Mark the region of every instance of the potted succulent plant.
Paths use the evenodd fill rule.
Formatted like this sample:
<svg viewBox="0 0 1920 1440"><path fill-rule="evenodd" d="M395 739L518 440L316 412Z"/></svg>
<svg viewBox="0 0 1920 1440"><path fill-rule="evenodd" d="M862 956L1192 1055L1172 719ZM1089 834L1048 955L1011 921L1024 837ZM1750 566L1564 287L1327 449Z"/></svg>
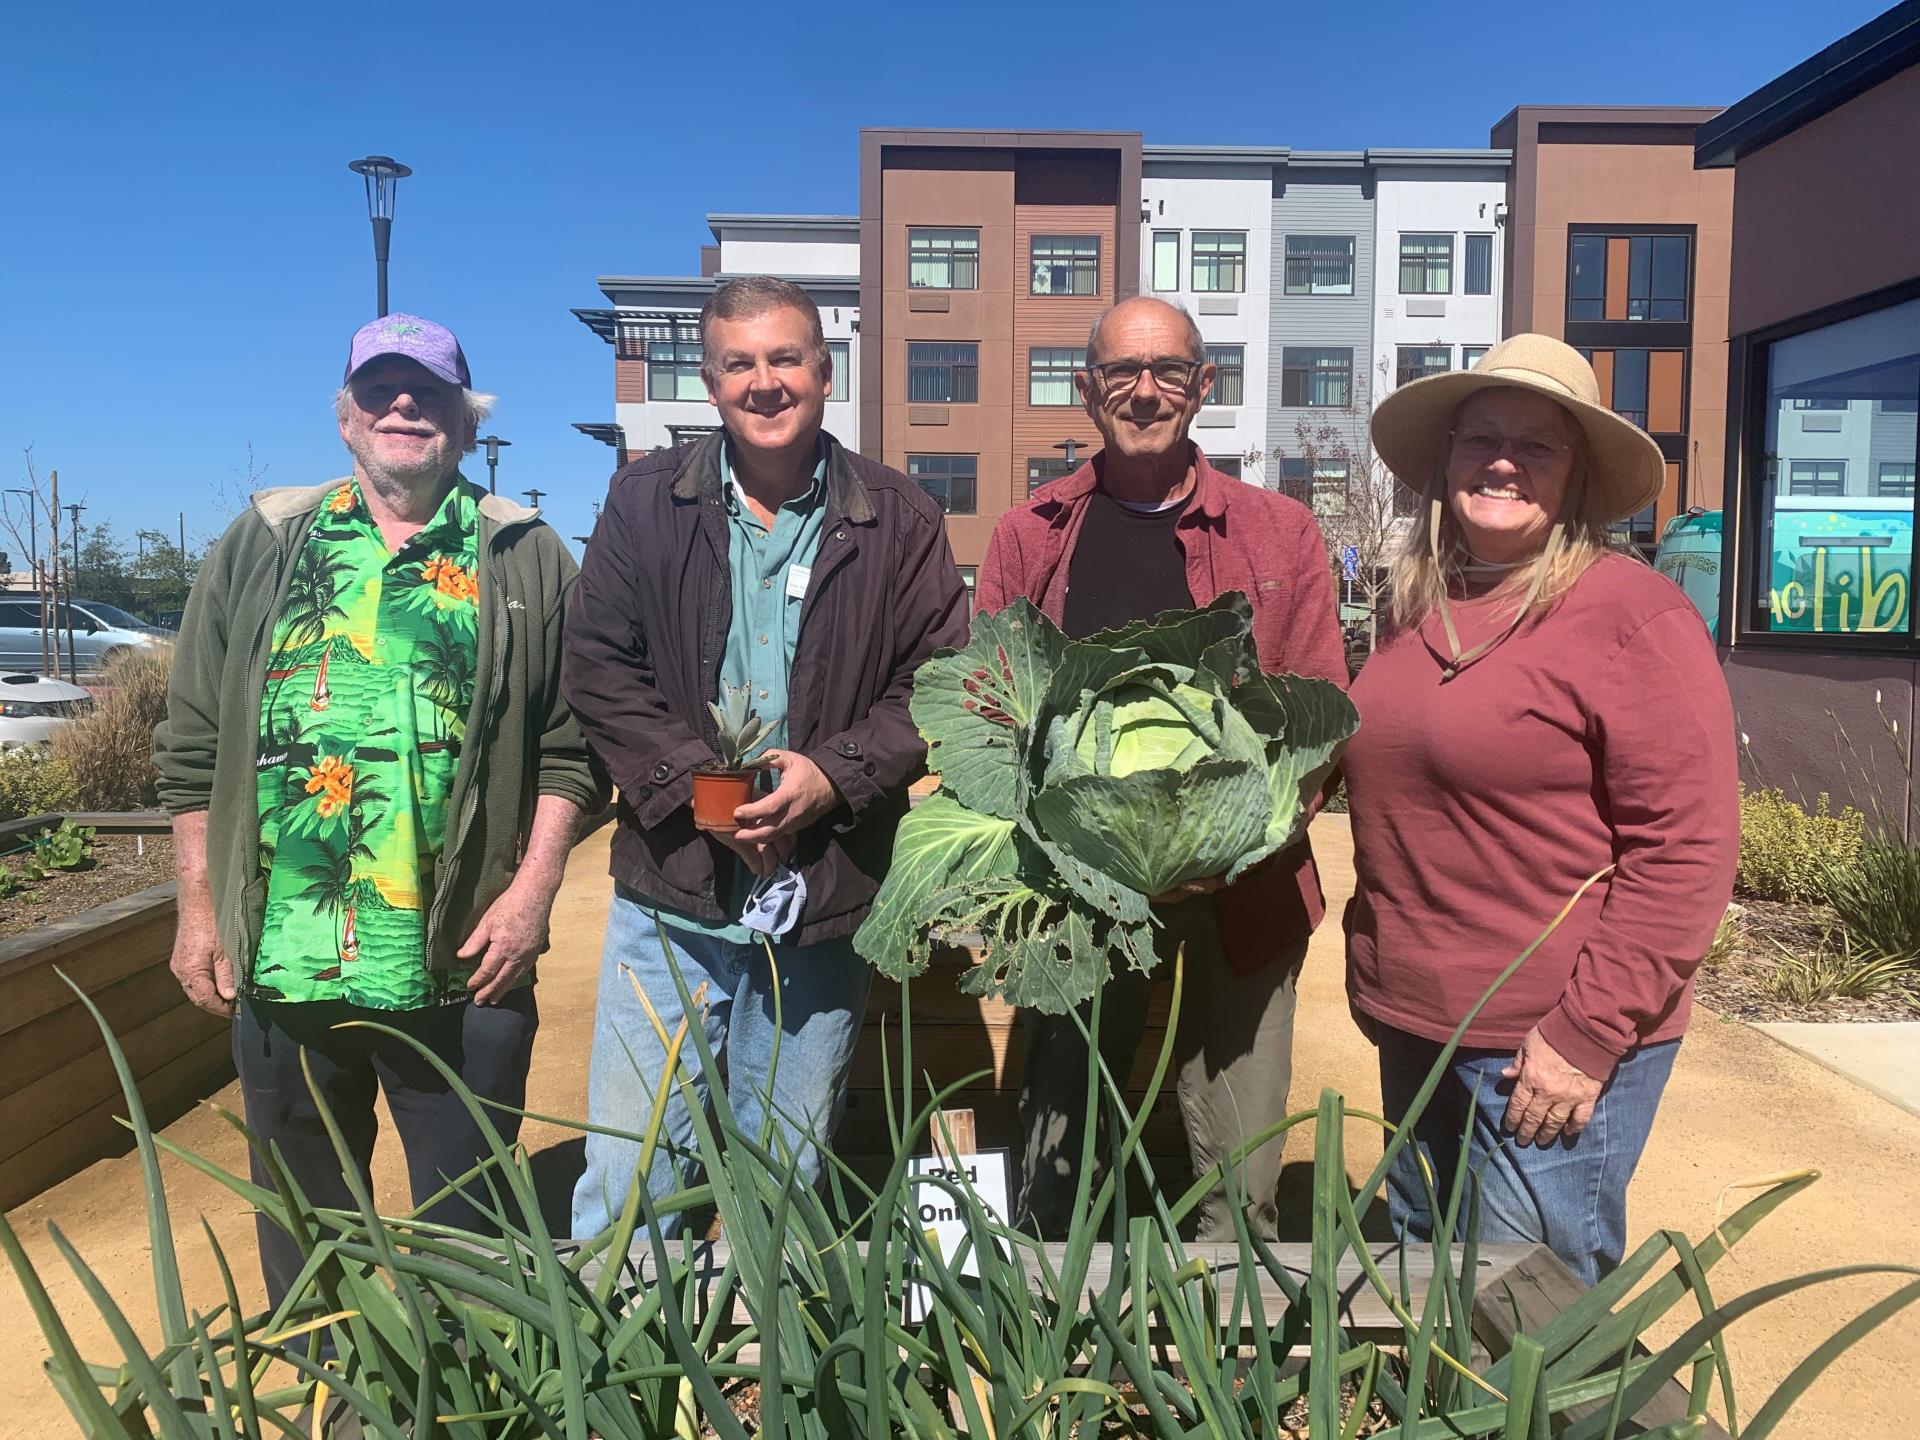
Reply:
<svg viewBox="0 0 1920 1440"><path fill-rule="evenodd" d="M763 723L750 707L750 687L723 686L725 704L708 704L716 728L716 762L696 768L693 774L693 807L696 828L714 832L731 832L737 829L733 812L751 799L756 774L766 766L766 756L754 754L767 737Z"/></svg>

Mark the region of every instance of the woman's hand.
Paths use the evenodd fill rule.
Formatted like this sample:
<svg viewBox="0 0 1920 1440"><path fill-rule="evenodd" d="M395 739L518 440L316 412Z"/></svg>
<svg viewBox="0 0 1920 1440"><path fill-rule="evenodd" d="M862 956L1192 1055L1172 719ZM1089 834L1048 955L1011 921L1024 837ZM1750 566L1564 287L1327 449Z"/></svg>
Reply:
<svg viewBox="0 0 1920 1440"><path fill-rule="evenodd" d="M1505 1130L1513 1134L1520 1145L1536 1144L1543 1149L1563 1137L1572 1139L1585 1130L1604 1085L1572 1065L1546 1042L1536 1027L1529 1031L1501 1076L1515 1082L1502 1123Z"/></svg>

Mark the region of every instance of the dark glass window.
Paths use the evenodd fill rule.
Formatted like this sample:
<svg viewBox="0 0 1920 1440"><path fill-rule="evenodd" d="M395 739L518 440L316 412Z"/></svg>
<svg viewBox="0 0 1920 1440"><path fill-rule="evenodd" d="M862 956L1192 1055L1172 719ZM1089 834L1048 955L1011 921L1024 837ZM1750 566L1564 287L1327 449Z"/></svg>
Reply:
<svg viewBox="0 0 1920 1440"><path fill-rule="evenodd" d="M1027 460L1027 494L1029 498L1042 486L1072 473L1079 466L1070 464L1063 458L1046 458L1034 457Z"/></svg>
<svg viewBox="0 0 1920 1440"><path fill-rule="evenodd" d="M1451 347L1439 346L1397 346L1396 385L1403 385L1428 376L1446 373L1451 369Z"/></svg>
<svg viewBox="0 0 1920 1440"><path fill-rule="evenodd" d="M1611 407L1616 413L1644 428L1648 423L1648 406L1650 355L1646 349L1619 349L1614 351L1613 387Z"/></svg>
<svg viewBox="0 0 1920 1440"><path fill-rule="evenodd" d="M1567 319L1598 321L1605 318L1607 237L1598 235L1573 235L1570 241L1570 266Z"/></svg>
<svg viewBox="0 0 1920 1440"><path fill-rule="evenodd" d="M1192 236L1192 289L1197 292L1243 292L1245 287L1246 232L1197 231Z"/></svg>
<svg viewBox="0 0 1920 1440"><path fill-rule="evenodd" d="M647 391L650 400L704 400L707 394L700 373L702 346L698 341L652 340L647 344Z"/></svg>
<svg viewBox="0 0 1920 1440"><path fill-rule="evenodd" d="M1216 366L1216 374L1208 402L1220 406L1238 406L1244 402L1244 347L1240 345L1209 345L1205 347L1205 358Z"/></svg>
<svg viewBox="0 0 1920 1440"><path fill-rule="evenodd" d="M1789 480L1788 493L1792 495L1815 495L1838 496L1846 492L1846 464L1844 460L1794 460L1789 462Z"/></svg>
<svg viewBox="0 0 1920 1440"><path fill-rule="evenodd" d="M1353 236L1325 235L1288 235L1285 242L1284 293L1291 295L1349 295L1353 294L1355 241Z"/></svg>
<svg viewBox="0 0 1920 1440"><path fill-rule="evenodd" d="M1469 295L1490 295L1492 291L1492 248L1493 236L1489 234L1470 234L1465 237L1464 276L1463 293Z"/></svg>
<svg viewBox="0 0 1920 1440"><path fill-rule="evenodd" d="M907 473L940 505L943 512L950 515L971 515L977 513L977 455L908 455Z"/></svg>
<svg viewBox="0 0 1920 1440"><path fill-rule="evenodd" d="M1452 289L1453 234L1403 233L1400 237L1400 294L1449 294Z"/></svg>
<svg viewBox="0 0 1920 1440"><path fill-rule="evenodd" d="M1031 293L1038 295L1061 295L1092 296L1099 292L1099 240L1097 236L1034 235L1031 241Z"/></svg>
<svg viewBox="0 0 1920 1440"><path fill-rule="evenodd" d="M1228 456L1208 456L1209 464L1219 473L1237 478L1243 478L1243 456L1236 454Z"/></svg>
<svg viewBox="0 0 1920 1440"><path fill-rule="evenodd" d="M1631 320L1686 320L1688 237L1681 235L1633 236L1630 249L1627 318Z"/></svg>
<svg viewBox="0 0 1920 1440"><path fill-rule="evenodd" d="M970 342L908 342L908 399L910 403L975 403L978 399L978 344Z"/></svg>
<svg viewBox="0 0 1920 1440"><path fill-rule="evenodd" d="M910 228L909 233L909 287L914 288L973 290L978 288L979 234L978 229L939 228Z"/></svg>
<svg viewBox="0 0 1920 1440"><path fill-rule="evenodd" d="M1346 407L1351 403L1353 353L1350 348L1313 347L1284 347L1283 354L1281 404L1287 407Z"/></svg>

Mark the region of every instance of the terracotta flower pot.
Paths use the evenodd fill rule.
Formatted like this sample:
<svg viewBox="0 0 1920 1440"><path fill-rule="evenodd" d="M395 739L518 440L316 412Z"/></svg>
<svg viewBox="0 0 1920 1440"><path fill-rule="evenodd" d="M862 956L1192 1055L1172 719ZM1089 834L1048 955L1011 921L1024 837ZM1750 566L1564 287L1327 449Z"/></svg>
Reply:
<svg viewBox="0 0 1920 1440"><path fill-rule="evenodd" d="M696 771L692 775L694 822L697 828L705 831L730 833L738 829L734 819L734 811L751 800L757 771L752 770Z"/></svg>

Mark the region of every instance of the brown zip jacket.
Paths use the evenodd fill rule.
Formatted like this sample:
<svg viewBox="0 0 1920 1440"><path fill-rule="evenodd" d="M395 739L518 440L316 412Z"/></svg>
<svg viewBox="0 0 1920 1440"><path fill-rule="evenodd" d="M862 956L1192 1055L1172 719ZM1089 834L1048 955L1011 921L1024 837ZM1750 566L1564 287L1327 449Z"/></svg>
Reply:
<svg viewBox="0 0 1920 1440"><path fill-rule="evenodd" d="M565 631L563 689L595 755L618 789L618 818L610 869L616 880L668 909L710 920L725 920L716 896L716 859L731 852L693 826L691 800L693 769L714 760L715 731L706 705L717 698L719 669L732 611L720 462L723 431L640 458L617 472L587 551ZM803 944L849 935L861 923L885 874L897 825L908 809L907 786L924 772L926 747L908 712L913 673L937 648L965 644L969 609L938 506L907 476L853 453L823 434L827 463L823 536L804 599L789 686L788 747L813 759L837 789L841 805L799 835L794 860L806 880L807 898L793 942Z"/></svg>

